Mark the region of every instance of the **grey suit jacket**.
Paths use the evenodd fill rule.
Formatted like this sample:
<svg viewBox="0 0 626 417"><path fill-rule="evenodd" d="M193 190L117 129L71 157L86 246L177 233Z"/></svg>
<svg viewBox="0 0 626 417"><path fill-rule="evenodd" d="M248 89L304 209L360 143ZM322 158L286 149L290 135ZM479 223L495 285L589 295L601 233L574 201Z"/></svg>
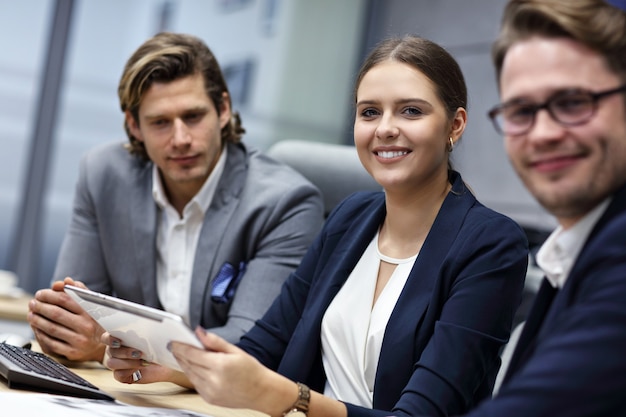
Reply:
<svg viewBox="0 0 626 417"><path fill-rule="evenodd" d="M228 154L224 171L211 204L206 214L195 256L190 297L190 323L193 328L200 324L232 342L236 342L269 307L287 276L296 268L309 245L320 229L323 221L322 199L319 190L291 168L241 144L228 144ZM104 145L90 151L81 160L71 222L61 247L53 279L58 280L68 276L84 282L90 289L161 309L156 286L156 239L158 208L152 196L152 164L129 154L119 142ZM246 271L236 290L235 296L227 303L214 302L211 297L212 282L225 262L238 266L242 261L247 264Z"/></svg>

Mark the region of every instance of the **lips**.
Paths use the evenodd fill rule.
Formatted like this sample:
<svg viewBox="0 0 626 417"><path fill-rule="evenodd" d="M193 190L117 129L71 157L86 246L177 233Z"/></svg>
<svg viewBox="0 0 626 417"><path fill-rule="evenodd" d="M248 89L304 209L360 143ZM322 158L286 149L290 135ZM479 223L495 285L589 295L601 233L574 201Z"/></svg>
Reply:
<svg viewBox="0 0 626 417"><path fill-rule="evenodd" d="M532 168L540 172L548 173L562 170L568 168L578 162L581 158L581 156L573 155L568 155L566 156L562 156L546 158L539 160L531 162L530 165Z"/></svg>
<svg viewBox="0 0 626 417"><path fill-rule="evenodd" d="M178 163L182 164L186 164L194 162L198 157L197 155L189 155L187 156L181 156L171 157L170 159L175 162Z"/></svg>

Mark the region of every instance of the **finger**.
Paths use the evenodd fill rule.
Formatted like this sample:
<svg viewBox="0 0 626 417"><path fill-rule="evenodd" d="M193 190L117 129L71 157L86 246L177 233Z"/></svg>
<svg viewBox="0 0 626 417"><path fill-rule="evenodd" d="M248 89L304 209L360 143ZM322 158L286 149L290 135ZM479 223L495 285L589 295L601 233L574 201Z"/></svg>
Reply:
<svg viewBox="0 0 626 417"><path fill-rule="evenodd" d="M49 308L41 303L31 303L32 306L30 311L27 316L29 322L32 328L40 331L56 339L63 340L67 340L74 334L66 327L58 322L60 321L69 321L69 319L61 317L68 312L64 311L54 311L54 309L61 310L55 307Z"/></svg>
<svg viewBox="0 0 626 417"><path fill-rule="evenodd" d="M219 379L222 375L221 369L223 365L220 360L223 359L223 354L208 351L185 344L178 343L177 351L174 355L185 376L192 382L193 386L197 387L201 386L206 389L216 383L215 379Z"/></svg>
<svg viewBox="0 0 626 417"><path fill-rule="evenodd" d="M51 288L54 291L60 292L63 291L65 284L65 282L63 281L56 281L52 283Z"/></svg>
<svg viewBox="0 0 626 417"><path fill-rule="evenodd" d="M64 280L64 285L71 285L84 289L88 289L88 287L81 281L76 281L74 280L70 277L66 277Z"/></svg>
<svg viewBox="0 0 626 417"><path fill-rule="evenodd" d="M48 306L57 306L63 309L76 314L86 314L80 305L76 302L63 291L58 291L51 289L44 289L36 292L34 297L29 307L34 307L38 302L40 306L50 305Z"/></svg>
<svg viewBox="0 0 626 417"><path fill-rule="evenodd" d="M140 360L145 359L141 351L130 347L123 346L116 348L111 346L107 348L111 356L111 357L120 359L133 360Z"/></svg>
<svg viewBox="0 0 626 417"><path fill-rule="evenodd" d="M77 281L76 283L71 277L67 277L63 279L65 280L60 280L53 282L51 288L55 291L63 292L65 285L77 285Z"/></svg>
<svg viewBox="0 0 626 417"><path fill-rule="evenodd" d="M120 382L128 384L139 383L146 383L143 377L142 371L137 368L135 369L130 369L114 370L113 375L116 380Z"/></svg>
<svg viewBox="0 0 626 417"><path fill-rule="evenodd" d="M195 328L195 333L205 348L210 351L228 353L234 353L240 350L236 346L228 342L224 339L214 333L208 332L204 329L199 326Z"/></svg>
<svg viewBox="0 0 626 417"><path fill-rule="evenodd" d="M102 343L115 349L119 348L123 345L120 339L114 337L109 333L105 331L101 336L101 343Z"/></svg>
<svg viewBox="0 0 626 417"><path fill-rule="evenodd" d="M143 361L130 361L108 360L106 366L111 369L116 380L125 383L139 383L144 384L156 382L167 381L168 377L172 378L173 371L165 367ZM184 378L186 385L190 385L187 378Z"/></svg>
<svg viewBox="0 0 626 417"><path fill-rule="evenodd" d="M105 361L104 365L110 369L115 370L132 370L140 368L149 363L139 359L135 359L123 357L118 357L111 355L111 354L114 349L109 349L105 355Z"/></svg>
<svg viewBox="0 0 626 417"><path fill-rule="evenodd" d="M75 352L72 346L67 343L63 340L59 339L53 337L41 330L33 327L33 333L38 344L41 349L44 353L63 356L67 358L71 357Z"/></svg>
<svg viewBox="0 0 626 417"><path fill-rule="evenodd" d="M64 278L63 283L66 285L77 285L78 283L78 281L74 281L74 279L68 276Z"/></svg>
<svg viewBox="0 0 626 417"><path fill-rule="evenodd" d="M60 298L60 292L52 289L42 289L35 292L34 299L38 301L47 303L54 302L56 303Z"/></svg>
<svg viewBox="0 0 626 417"><path fill-rule="evenodd" d="M81 307L63 293L62 296L57 296L50 290L44 290L48 293L37 298L29 301L29 311L34 315L33 319L37 319L37 315L42 320L46 320L47 328L39 326L49 334L53 331L61 329L52 329L53 324L56 327L61 326L74 332L82 334L100 327ZM67 340L65 337L61 339Z"/></svg>

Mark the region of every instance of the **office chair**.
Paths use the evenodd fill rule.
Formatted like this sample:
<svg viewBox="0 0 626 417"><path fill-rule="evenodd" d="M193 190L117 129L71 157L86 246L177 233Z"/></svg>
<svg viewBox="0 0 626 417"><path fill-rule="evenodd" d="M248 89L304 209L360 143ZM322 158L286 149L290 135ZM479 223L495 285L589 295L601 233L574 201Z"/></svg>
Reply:
<svg viewBox="0 0 626 417"><path fill-rule="evenodd" d="M320 189L324 200L325 217L329 214L336 205L353 192L363 190L381 191L382 187L369 175L362 165L353 146L315 142L300 140L284 140L276 143L268 149L267 154L275 159L285 163L299 172Z"/></svg>

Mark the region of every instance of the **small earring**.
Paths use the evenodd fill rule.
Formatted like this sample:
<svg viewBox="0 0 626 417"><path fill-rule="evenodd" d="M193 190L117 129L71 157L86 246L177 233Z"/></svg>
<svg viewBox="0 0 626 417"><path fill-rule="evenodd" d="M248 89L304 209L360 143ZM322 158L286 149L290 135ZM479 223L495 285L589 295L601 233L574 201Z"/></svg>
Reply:
<svg viewBox="0 0 626 417"><path fill-rule="evenodd" d="M449 137L449 141L448 152L452 152L454 148L454 142L452 138L453 137Z"/></svg>

